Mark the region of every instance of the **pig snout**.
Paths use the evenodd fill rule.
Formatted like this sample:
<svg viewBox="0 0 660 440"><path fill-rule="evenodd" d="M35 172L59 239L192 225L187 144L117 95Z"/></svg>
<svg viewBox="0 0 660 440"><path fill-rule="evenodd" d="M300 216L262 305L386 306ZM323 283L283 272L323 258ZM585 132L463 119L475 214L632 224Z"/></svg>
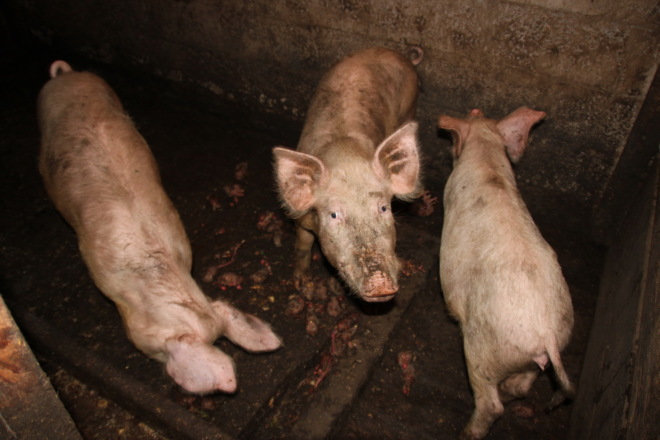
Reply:
<svg viewBox="0 0 660 440"><path fill-rule="evenodd" d="M372 302L384 302L390 300L398 290L398 283L382 271L378 271L364 280L362 286L360 295L365 301Z"/></svg>
<svg viewBox="0 0 660 440"><path fill-rule="evenodd" d="M361 277L362 275L362 280L358 282L359 290L359 296L364 300L370 302L384 302L390 300L399 289L397 280L399 269L398 260L394 254L384 253L371 249L357 257Z"/></svg>

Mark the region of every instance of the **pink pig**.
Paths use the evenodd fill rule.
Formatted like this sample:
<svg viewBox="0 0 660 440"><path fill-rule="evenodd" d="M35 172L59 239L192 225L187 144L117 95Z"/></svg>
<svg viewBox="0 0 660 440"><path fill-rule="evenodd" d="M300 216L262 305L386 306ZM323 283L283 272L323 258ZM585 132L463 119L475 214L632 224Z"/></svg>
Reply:
<svg viewBox="0 0 660 440"><path fill-rule="evenodd" d="M550 404L552 408L576 393L561 363L560 352L569 341L573 324L573 311L570 294L554 252L541 236L518 191L510 160L516 162L525 151L529 129L546 115L542 112L521 108L499 121L486 119L480 110L472 110L466 120L440 115L439 126L453 134L454 168L446 184L444 196L445 213L440 252L440 277L446 303L451 314L459 321L463 335L465 355L476 408L463 433L463 438L476 439L485 437L491 425L503 412L502 401L526 396L539 372L551 361L560 386Z"/></svg>
<svg viewBox="0 0 660 440"><path fill-rule="evenodd" d="M263 321L242 312L219 300L212 301L204 295L191 276L192 255L190 245L176 209L162 188L156 163L147 144L135 128L112 89L99 76L86 72L74 72L65 61L55 61L50 68L51 80L42 88L38 103L38 116L42 136L39 166L48 193L59 211L76 232L82 256L97 287L115 303L123 319L128 336L136 346L148 356L165 363L168 374L183 388L192 393L207 393L215 391L234 392L237 386L233 360L212 344L222 335L251 352L271 351L280 347L281 341Z"/></svg>
<svg viewBox="0 0 660 440"><path fill-rule="evenodd" d="M297 230L294 278L298 287L309 277L312 246L316 235L324 254L350 288L366 301L378 302L390 300L398 290L399 261L395 253L396 233L390 204L393 196L406 200L419 196L419 157L416 137L417 123L413 121L418 91L418 78L414 67L422 58L421 48L417 50L414 64L399 53L383 48L372 48L348 56L337 64L323 77L312 100L296 151L280 147L274 149L275 169L280 197L290 216L297 220Z"/></svg>

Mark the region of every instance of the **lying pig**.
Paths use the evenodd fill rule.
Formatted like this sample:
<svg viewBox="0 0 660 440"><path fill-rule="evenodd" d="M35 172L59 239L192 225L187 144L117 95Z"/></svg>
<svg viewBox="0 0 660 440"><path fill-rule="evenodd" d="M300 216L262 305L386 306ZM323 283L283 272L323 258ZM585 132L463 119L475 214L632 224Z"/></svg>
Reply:
<svg viewBox="0 0 660 440"><path fill-rule="evenodd" d="M421 49L415 48L416 59L413 63L397 52L382 48L372 48L351 55L339 62L323 77L311 103L296 151L280 147L274 148L275 171L280 197L290 216L297 219L297 229L294 280L299 288L309 277L312 244L317 236L324 254L350 288L366 301L379 302L390 300L397 291L400 264L395 253L396 233L391 207L392 196L408 201L421 194L419 180L420 164L416 137L417 123L412 120L415 114L418 89L418 78L414 68L422 59Z"/></svg>
<svg viewBox="0 0 660 440"><path fill-rule="evenodd" d="M440 253L440 277L446 303L450 313L459 321L464 339L464 348L470 382L473 390L476 408L463 433L464 438L484 438L492 424L503 412L502 401L526 396L539 371L552 363L560 388L552 398L551 408L574 395L575 391L561 363L560 352L569 341L573 324L573 312L570 294L554 252L541 236L518 192L510 160L516 163L526 149L529 129L546 115L542 112L521 108L499 121L484 118L482 111L472 110L466 120L440 115L439 126L452 132L454 168L446 184L444 195L445 214Z"/></svg>
<svg viewBox="0 0 660 440"><path fill-rule="evenodd" d="M90 73L73 71L65 61L55 61L50 68L51 79L43 88L38 99L38 117L42 137L39 165L46 189L58 210L77 233L80 252L97 287L116 304L123 319L128 336L137 347L150 357L165 363L168 374L185 390L195 393L206 393L215 391L234 392L237 386L232 358L213 346L214 341L222 335L251 352L275 351L282 343L265 322L242 312L219 300L211 301L202 292L191 276L191 248L178 213L162 188L156 163L147 144L135 128L112 89L100 78Z"/></svg>

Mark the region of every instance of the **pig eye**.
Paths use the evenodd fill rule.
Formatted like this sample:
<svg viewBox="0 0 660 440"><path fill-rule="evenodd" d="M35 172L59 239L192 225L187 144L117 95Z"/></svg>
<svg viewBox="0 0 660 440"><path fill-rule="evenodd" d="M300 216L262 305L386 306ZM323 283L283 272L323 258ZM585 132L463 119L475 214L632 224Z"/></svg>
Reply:
<svg viewBox="0 0 660 440"><path fill-rule="evenodd" d="M344 213L341 207L334 204L334 206L330 206L324 214L328 220L334 223L339 223L343 221L344 219Z"/></svg>
<svg viewBox="0 0 660 440"><path fill-rule="evenodd" d="M386 205L382 205L380 208L380 211L384 213L387 212L388 208Z"/></svg>

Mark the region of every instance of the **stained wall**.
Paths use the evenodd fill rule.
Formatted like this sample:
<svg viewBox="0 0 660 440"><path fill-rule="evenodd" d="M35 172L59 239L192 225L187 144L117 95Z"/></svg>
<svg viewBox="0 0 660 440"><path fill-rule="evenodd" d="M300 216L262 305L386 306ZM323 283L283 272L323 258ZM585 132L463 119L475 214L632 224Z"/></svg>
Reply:
<svg viewBox="0 0 660 440"><path fill-rule="evenodd" d="M532 145L517 168L520 183L537 205L543 201L545 212L554 211L568 223L584 228L592 218L607 191L657 69L660 26L657 1L651 0L616 1L612 0L490 0L457 2L450 0L356 0L326 1L259 0L240 2L201 0L158 0L98 2L75 0L7 0L3 7L8 22L17 33L71 53L167 79L220 102L225 101L302 120L309 99L322 73L347 53L376 44L404 51L408 45L421 45L426 55L419 69L423 84L418 113L421 124L420 136L425 153L428 185L439 193L451 167L447 137L438 137L435 121L440 111L459 116L472 108L482 108L487 115L498 118L523 105L546 111L549 117L533 131Z"/></svg>

